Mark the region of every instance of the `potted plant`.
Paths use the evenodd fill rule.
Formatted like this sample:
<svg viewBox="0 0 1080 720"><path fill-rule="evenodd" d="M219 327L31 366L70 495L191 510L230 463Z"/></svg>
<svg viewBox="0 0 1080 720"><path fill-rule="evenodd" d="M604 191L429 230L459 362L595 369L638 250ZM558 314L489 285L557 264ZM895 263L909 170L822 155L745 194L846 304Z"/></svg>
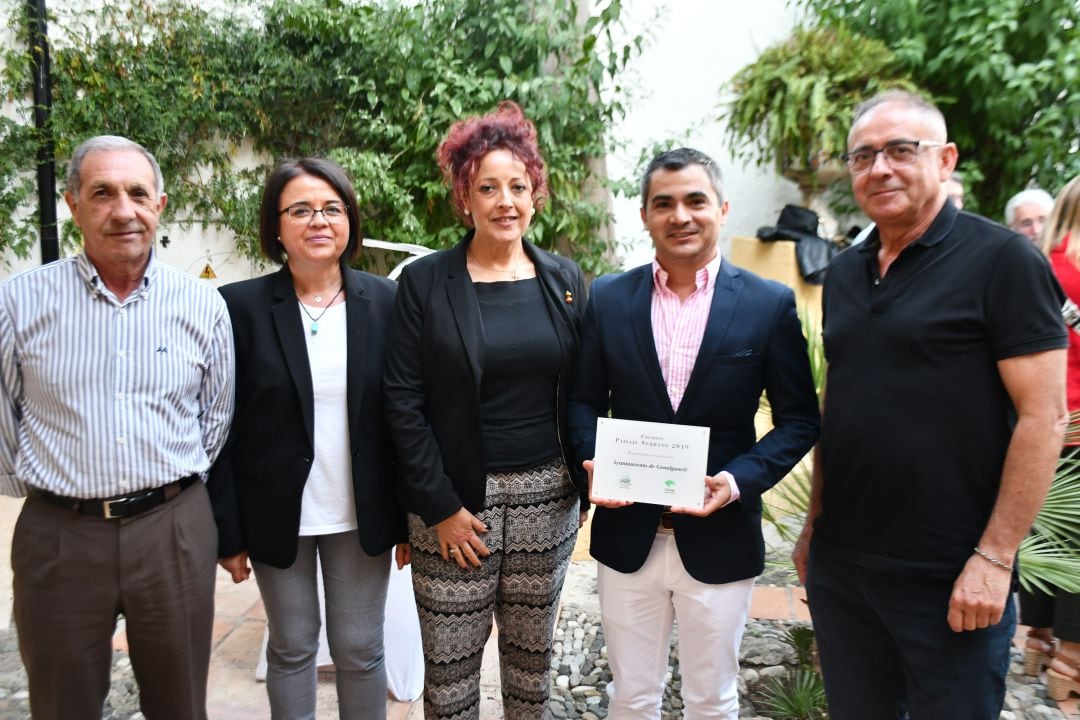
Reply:
<svg viewBox="0 0 1080 720"><path fill-rule="evenodd" d="M721 118L726 120L727 136L734 157L762 165L773 164L776 170L797 183L803 195L803 205L809 207L812 198L846 173L838 157L844 152L854 106L883 89L915 89L887 45L840 28L797 28L789 39L768 47L757 60L739 70L724 88L728 96Z"/></svg>

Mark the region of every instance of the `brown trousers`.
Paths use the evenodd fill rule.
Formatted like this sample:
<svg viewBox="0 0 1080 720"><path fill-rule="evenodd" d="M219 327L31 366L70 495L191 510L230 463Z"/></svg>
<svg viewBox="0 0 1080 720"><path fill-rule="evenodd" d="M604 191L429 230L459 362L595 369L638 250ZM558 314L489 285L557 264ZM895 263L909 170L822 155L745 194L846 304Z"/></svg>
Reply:
<svg viewBox="0 0 1080 720"><path fill-rule="evenodd" d="M28 674L31 710L35 720L100 720L109 688L113 637L118 616L124 614L132 667L140 689L140 707L147 720L204 720L214 606L217 532L205 486L197 482L178 496L143 514L125 520L104 520L56 507L33 495L27 499L15 527L12 544L14 611L21 655Z"/></svg>

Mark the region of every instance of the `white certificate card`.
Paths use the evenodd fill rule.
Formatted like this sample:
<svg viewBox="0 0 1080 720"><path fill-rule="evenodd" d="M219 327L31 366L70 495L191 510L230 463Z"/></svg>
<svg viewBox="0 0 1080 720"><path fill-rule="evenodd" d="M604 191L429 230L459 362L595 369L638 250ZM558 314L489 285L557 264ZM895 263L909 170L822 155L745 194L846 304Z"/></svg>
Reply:
<svg viewBox="0 0 1080 720"><path fill-rule="evenodd" d="M598 418L594 460L593 495L601 498L696 508L703 508L710 429L705 427L603 418Z"/></svg>

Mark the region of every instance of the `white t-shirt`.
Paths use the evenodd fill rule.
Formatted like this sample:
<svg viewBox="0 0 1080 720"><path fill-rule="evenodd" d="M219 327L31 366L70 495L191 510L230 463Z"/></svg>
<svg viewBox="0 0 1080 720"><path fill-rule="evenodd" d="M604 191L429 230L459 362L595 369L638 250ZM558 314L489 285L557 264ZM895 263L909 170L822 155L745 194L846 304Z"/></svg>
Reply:
<svg viewBox="0 0 1080 720"><path fill-rule="evenodd" d="M314 401L314 460L303 492L299 535L303 536L332 534L357 529L357 522L352 481L347 404L347 346L346 303L341 303L325 309L320 307L305 306L311 317L318 317L318 333L311 333L312 321L298 305L297 311L303 326L312 378Z"/></svg>

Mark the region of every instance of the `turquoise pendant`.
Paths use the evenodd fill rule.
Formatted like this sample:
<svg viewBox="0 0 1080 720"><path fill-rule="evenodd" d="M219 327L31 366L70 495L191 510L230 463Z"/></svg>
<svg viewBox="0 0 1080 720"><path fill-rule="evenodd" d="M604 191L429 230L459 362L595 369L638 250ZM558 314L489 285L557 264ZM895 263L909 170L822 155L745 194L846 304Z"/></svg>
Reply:
<svg viewBox="0 0 1080 720"><path fill-rule="evenodd" d="M318 321L312 321L310 328L311 335L317 335L319 327Z"/></svg>

